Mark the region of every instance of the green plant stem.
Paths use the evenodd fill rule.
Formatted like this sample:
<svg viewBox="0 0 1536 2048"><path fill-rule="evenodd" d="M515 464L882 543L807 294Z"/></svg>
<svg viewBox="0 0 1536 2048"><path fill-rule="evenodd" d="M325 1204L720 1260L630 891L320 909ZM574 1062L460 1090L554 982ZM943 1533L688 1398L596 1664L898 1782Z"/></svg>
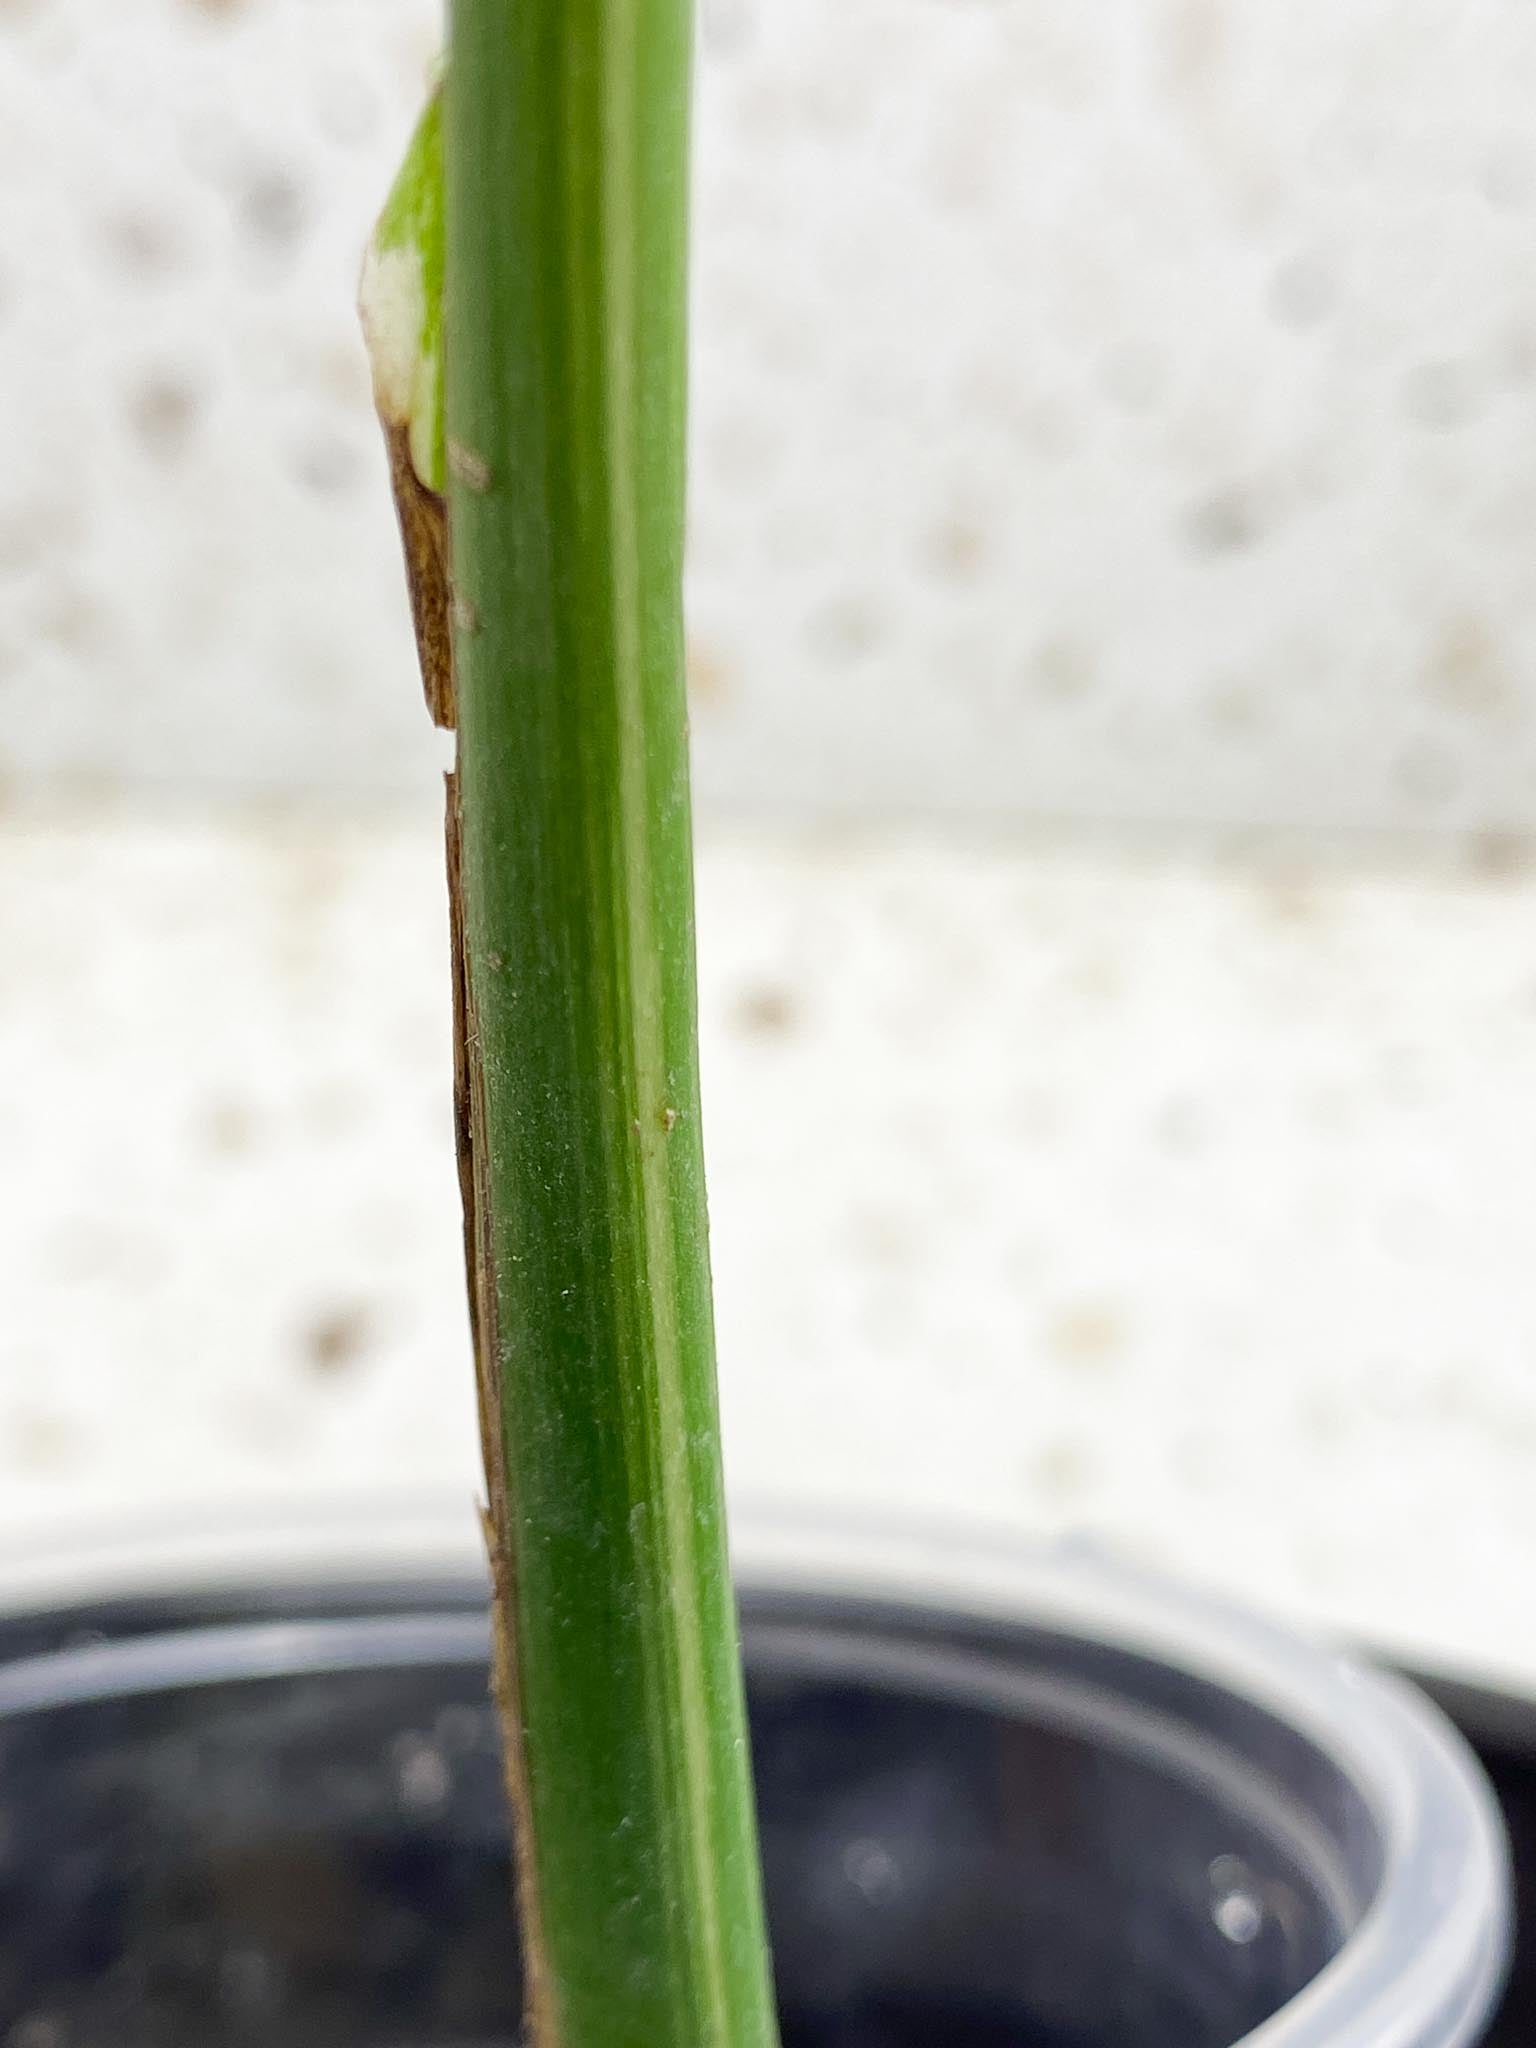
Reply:
<svg viewBox="0 0 1536 2048"><path fill-rule="evenodd" d="M691 846L681 609L685 410L686 207L690 37L689 0L453 0L443 116L447 219L445 340L466 1100L473 1273L496 1573L505 1626L503 1686L520 1823L520 1883L539 2048L768 2048L774 2037L735 1621L723 1519L697 1071Z"/></svg>

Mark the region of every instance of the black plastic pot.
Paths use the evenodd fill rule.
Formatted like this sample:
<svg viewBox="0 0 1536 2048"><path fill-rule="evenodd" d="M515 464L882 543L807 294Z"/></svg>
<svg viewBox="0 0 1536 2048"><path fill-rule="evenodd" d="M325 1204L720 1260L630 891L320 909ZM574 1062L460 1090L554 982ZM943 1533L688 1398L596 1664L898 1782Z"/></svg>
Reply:
<svg viewBox="0 0 1536 2048"><path fill-rule="evenodd" d="M1090 1564L952 1553L938 1577L883 1545L880 1564L841 1571L839 1591L798 1565L747 1581L744 1611L764 1853L786 2048L1353 2048L1467 2048L1484 2037L1507 1936L1502 1842L1485 1788L1460 1743L1418 1696L1342 1660ZM0 1630L0 2042L16 2048L499 2048L518 2034L506 1834L477 1581L325 1577L17 1612Z"/></svg>
<svg viewBox="0 0 1536 2048"><path fill-rule="evenodd" d="M1536 1699L1421 1672L1413 1676L1473 1747L1498 1799L1510 1846L1516 1898L1514 1939L1510 1971L1494 2021L1486 2036L1485 2048L1531 2048L1536 2042Z"/></svg>

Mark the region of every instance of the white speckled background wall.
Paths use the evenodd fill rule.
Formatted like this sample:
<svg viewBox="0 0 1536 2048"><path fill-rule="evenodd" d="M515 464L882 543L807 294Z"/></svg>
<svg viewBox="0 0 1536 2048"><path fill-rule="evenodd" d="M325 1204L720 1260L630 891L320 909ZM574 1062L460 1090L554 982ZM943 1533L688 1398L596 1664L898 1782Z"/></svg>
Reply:
<svg viewBox="0 0 1536 2048"><path fill-rule="evenodd" d="M1536 1495L1536 872L1536 10L1505 0L711 0L701 66L691 607L706 1061L728 1452L741 1491L1097 1532L1141 1556L1429 1655L1536 1676ZM431 0L0 0L0 792L0 1523L12 1543L128 1511L438 1486L469 1498L473 1457L448 1127L435 746L418 702L390 515L351 307L357 252L436 47Z"/></svg>
<svg viewBox="0 0 1536 2048"><path fill-rule="evenodd" d="M1536 216L1536 20L1521 0L1103 0L716 0L702 38L693 579L700 786L714 806L785 814L903 812L1360 831L1528 830L1536 819ZM0 578L8 775L18 781L411 791L429 774L350 299L357 252L436 40L432 0L8 0L0 14L0 380L12 403L0 504Z"/></svg>

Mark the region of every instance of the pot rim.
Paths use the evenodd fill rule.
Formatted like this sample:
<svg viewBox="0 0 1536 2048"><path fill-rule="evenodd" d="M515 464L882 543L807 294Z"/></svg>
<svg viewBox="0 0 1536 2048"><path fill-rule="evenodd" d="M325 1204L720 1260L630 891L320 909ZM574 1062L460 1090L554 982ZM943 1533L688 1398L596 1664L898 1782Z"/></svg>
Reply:
<svg viewBox="0 0 1536 2048"><path fill-rule="evenodd" d="M1442 1715L1410 1685L1215 1598L1176 1587L1081 1540L1044 1546L993 1530L926 1523L883 1524L854 1514L812 1516L774 1505L744 1505L731 1516L733 1559L741 1587L852 1599L936 1615L1046 1627L1153 1658L1247 1700L1299 1732L1355 1783L1380 1829L1384 1870L1376 1896L1338 1954L1300 1994L1235 2048L1473 2048L1506 1968L1511 1928L1507 1850L1497 1806L1469 1750ZM63 1607L75 1601L334 1579L339 1584L393 1578L422 1585L483 1570L477 1519L469 1503L435 1495L278 1508L217 1523L190 1510L131 1530L83 1531L73 1542L41 1541L0 1550L0 1608L15 1613ZM214 1640L240 1638L241 1669L272 1668L273 1658L327 1656L327 1624L266 1622L184 1632L167 1671L165 1638L58 1650L0 1667L0 1716L71 1693L145 1689L169 1675L192 1681L205 1670ZM464 1647L464 1616L419 1616L421 1659ZM344 1622L354 1645L373 1639Z"/></svg>

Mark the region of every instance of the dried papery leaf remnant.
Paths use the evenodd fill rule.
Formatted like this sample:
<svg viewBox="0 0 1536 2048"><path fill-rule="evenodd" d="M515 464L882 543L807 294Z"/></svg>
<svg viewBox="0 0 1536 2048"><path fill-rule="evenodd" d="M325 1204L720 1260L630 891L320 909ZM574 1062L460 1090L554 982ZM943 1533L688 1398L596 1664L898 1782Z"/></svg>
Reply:
<svg viewBox="0 0 1536 2048"><path fill-rule="evenodd" d="M487 1181L485 1092L480 1039L466 957L462 876L462 827L457 776L445 777L445 849L449 904L453 1009L455 1131L478 1417L488 1503L481 1518L492 1584L492 1690L502 1732L505 1779L510 1808L517 1819L514 1835L518 1905L522 1923L527 2029L531 2048L559 2048L541 1929L537 1878L531 1855L532 1831L514 1635L509 1618L515 1610L514 1568L502 1439L502 1383Z"/></svg>
<svg viewBox="0 0 1536 2048"><path fill-rule="evenodd" d="M453 614L449 577L447 510L445 499L422 483L412 461L407 428L383 419L392 488L403 547L414 630L427 708L435 725L452 731L456 724L456 705L453 681L451 626Z"/></svg>
<svg viewBox="0 0 1536 2048"><path fill-rule="evenodd" d="M375 404L385 438L426 704L437 727L457 728L451 634L465 629L464 608L452 599L446 489L449 472L464 480L465 459L445 441L443 402L443 165L440 89L423 115L365 258L359 305L373 373ZM514 1815L529 2035L533 2048L558 2048L541 1935L515 1647L509 1619L515 1604L502 1424L500 1356L489 1212L485 1094L481 1041L466 950L459 777L445 777L445 846L452 970L455 1128L472 1342L487 1498L483 1524L493 1588L493 1690L502 1730L507 1789Z"/></svg>

